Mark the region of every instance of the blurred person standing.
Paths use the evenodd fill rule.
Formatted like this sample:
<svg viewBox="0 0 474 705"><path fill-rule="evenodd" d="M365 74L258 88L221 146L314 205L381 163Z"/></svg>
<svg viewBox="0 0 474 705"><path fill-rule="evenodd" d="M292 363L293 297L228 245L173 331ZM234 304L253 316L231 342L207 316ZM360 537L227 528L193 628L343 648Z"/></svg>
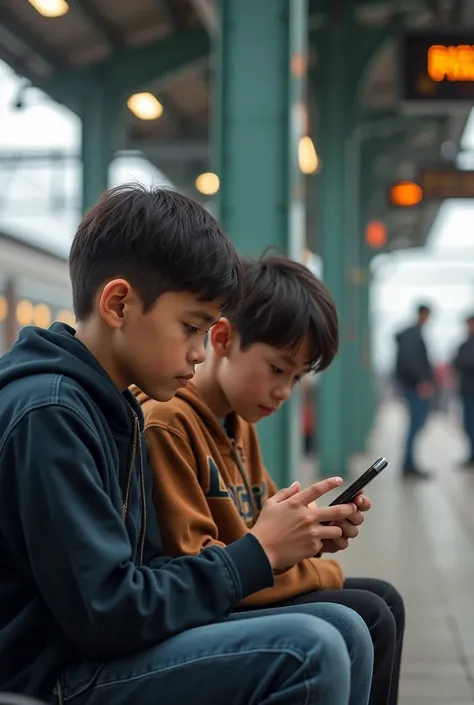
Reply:
<svg viewBox="0 0 474 705"><path fill-rule="evenodd" d="M425 342L421 331L430 317L431 310L426 304L422 304L418 307L416 323L399 332L396 337L397 351L395 376L400 386L406 403L409 416L409 424L405 444L405 451L403 465L403 476L407 478L429 479L432 474L417 467L414 458L414 446L418 434L426 424L432 400L435 392L434 375L433 369L429 359Z"/></svg>
<svg viewBox="0 0 474 705"><path fill-rule="evenodd" d="M467 469L474 470L474 314L472 314L466 319L467 333L467 337L460 346L453 362L453 366L457 372L459 377L459 391L462 403L464 429L470 445L469 456L461 466Z"/></svg>

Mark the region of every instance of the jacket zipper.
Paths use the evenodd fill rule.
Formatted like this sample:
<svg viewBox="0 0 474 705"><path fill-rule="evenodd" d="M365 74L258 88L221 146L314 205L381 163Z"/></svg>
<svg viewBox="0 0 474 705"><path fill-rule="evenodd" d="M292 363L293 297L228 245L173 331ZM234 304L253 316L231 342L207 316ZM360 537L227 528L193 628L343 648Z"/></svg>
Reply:
<svg viewBox="0 0 474 705"><path fill-rule="evenodd" d="M132 412L134 417L134 426L132 442L132 450L128 473L126 492L122 508L122 514L124 522L128 513L130 495L133 477L136 456L138 451L139 473L140 488L141 494L142 516L139 545L140 545L139 560L139 565L143 565L144 550L144 546L147 524L146 499L143 458L140 429L138 417L135 412Z"/></svg>
<svg viewBox="0 0 474 705"><path fill-rule="evenodd" d="M128 472L126 492L122 507L122 515L124 523L127 515L135 461L138 447L139 470L141 491L142 513L142 522L140 536L140 542L139 565L143 565L144 549L144 545L146 533L147 520L146 505L146 499L142 450L138 416L133 411L134 419L134 426L132 442L132 449ZM58 705L63 705L64 701L61 681L59 678L53 691L53 695L57 696Z"/></svg>

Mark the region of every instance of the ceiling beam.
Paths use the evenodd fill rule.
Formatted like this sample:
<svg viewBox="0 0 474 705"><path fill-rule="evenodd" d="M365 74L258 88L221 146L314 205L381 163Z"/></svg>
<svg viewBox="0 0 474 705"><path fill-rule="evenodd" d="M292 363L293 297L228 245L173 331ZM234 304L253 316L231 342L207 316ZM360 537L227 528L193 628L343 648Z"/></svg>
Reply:
<svg viewBox="0 0 474 705"><path fill-rule="evenodd" d="M95 0L70 0L71 5L76 7L92 24L100 33L107 42L113 51L119 51L126 46L120 32L104 15L98 8Z"/></svg>
<svg viewBox="0 0 474 705"><path fill-rule="evenodd" d="M137 139L129 138L126 143L126 148L142 152L149 159L158 165L163 160L172 161L200 161L205 162L209 160L210 156L210 145L208 140L202 139L151 140Z"/></svg>
<svg viewBox="0 0 474 705"><path fill-rule="evenodd" d="M159 166L160 161L192 162L190 161L205 162L210 158L210 146L208 140L199 138L156 140L136 139L128 136L123 151L134 151L139 152ZM74 161L80 158L80 152L60 149L25 149L0 149L0 166L14 166L19 164L31 166L36 165L43 168L46 163L56 163Z"/></svg>
<svg viewBox="0 0 474 705"><path fill-rule="evenodd" d="M189 0L199 18L201 23L208 33L211 38L214 38L218 32L218 20L214 0Z"/></svg>
<svg viewBox="0 0 474 705"><path fill-rule="evenodd" d="M1 24L14 36L23 43L28 50L38 55L53 68L57 70L61 70L69 66L69 61L64 55L42 39L40 35L32 31L17 18L9 9L3 0L0 0L0 12Z"/></svg>
<svg viewBox="0 0 474 705"><path fill-rule="evenodd" d="M188 30L141 47L120 51L102 61L93 63L87 66L58 72L51 78L36 85L60 103L70 103L72 98L79 99L88 91L91 81L100 80L107 92L112 95L122 95L151 84L164 83L172 76L208 59L210 48L209 38L205 30Z"/></svg>
<svg viewBox="0 0 474 705"><path fill-rule="evenodd" d="M165 15L168 22L171 27L175 31L179 31L184 28L183 15L179 12L174 0L158 0L159 9L161 13Z"/></svg>

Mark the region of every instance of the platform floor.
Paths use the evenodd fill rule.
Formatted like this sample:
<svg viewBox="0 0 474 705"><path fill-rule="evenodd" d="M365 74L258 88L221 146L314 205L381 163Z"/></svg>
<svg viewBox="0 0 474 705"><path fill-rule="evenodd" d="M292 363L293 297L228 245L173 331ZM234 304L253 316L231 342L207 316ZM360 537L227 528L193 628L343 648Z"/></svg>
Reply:
<svg viewBox="0 0 474 705"><path fill-rule="evenodd" d="M354 475L366 468L368 462L383 454L390 462L389 468L371 486L369 495L373 501L373 508L367 517L359 537L340 558L346 575L378 577L392 581L404 596L407 614L407 626L399 705L473 705L474 698L474 474L457 469L466 449L465 441L456 419L437 414L432 416L419 441L418 450L419 464L436 472L436 478L429 482L402 481L399 473L401 448L406 420L403 407L393 403L383 408L370 444L370 455L356 459L352 471Z"/></svg>

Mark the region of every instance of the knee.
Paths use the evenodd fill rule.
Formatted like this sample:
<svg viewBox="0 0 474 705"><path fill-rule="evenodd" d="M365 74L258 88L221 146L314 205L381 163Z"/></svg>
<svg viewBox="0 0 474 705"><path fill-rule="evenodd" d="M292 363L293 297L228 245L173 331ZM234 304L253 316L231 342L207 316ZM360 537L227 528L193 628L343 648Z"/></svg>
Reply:
<svg viewBox="0 0 474 705"><path fill-rule="evenodd" d="M357 671L371 673L373 662L373 644L367 623L361 615L353 609L342 605L331 603L318 603L318 608L326 608L325 612L320 612L320 616L336 628L343 638L347 648L352 665Z"/></svg>
<svg viewBox="0 0 474 705"><path fill-rule="evenodd" d="M403 630L405 622L405 608L403 598L394 585L387 581L377 580L378 588L377 593L387 605L395 620L397 628L397 631Z"/></svg>
<svg viewBox="0 0 474 705"><path fill-rule="evenodd" d="M394 644L397 632L397 623L394 615L392 611L392 607L388 602L388 595L383 597L372 592L367 592L364 597L364 613L366 616L366 622L375 641L382 639L385 644Z"/></svg>
<svg viewBox="0 0 474 705"><path fill-rule="evenodd" d="M346 700L340 695L347 692L347 699L351 685L351 661L346 643L341 633L336 627L322 619L308 614L299 616L295 614L296 622L294 627L306 655L306 669L311 678L320 684L322 692L332 692L336 702Z"/></svg>

